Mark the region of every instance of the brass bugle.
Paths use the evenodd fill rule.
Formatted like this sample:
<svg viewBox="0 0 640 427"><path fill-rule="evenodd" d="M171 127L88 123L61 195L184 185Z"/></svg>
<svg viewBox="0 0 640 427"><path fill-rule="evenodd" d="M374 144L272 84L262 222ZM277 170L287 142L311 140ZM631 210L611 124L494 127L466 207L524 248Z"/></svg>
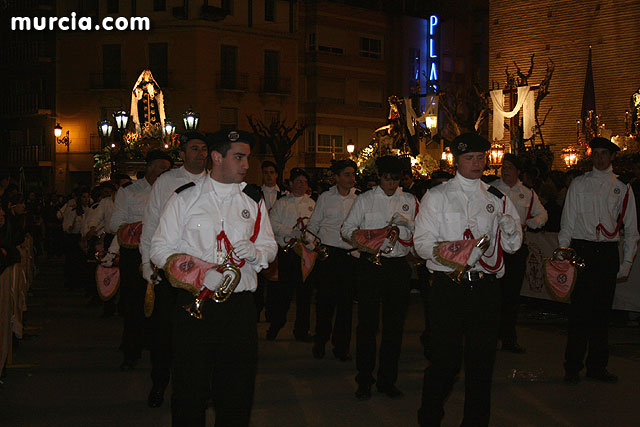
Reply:
<svg viewBox="0 0 640 427"><path fill-rule="evenodd" d="M399 231L397 227L391 225L391 221L388 226L389 230L385 239L389 239L390 246L383 250L380 248L376 253L376 254L369 258L369 261L378 266L382 266L381 259L381 254L387 254L393 251L393 248L399 236Z"/></svg>

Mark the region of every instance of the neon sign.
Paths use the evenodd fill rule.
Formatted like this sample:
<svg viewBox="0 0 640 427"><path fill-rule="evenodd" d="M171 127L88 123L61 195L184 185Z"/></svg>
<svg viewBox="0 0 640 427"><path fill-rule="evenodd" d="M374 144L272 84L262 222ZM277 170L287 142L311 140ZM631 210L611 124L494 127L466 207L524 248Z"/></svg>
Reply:
<svg viewBox="0 0 640 427"><path fill-rule="evenodd" d="M438 88L438 81L439 65L438 60L439 20L436 15L431 15L429 18L429 35L427 40L428 48L427 73L428 77L427 81L427 85L430 90L437 92Z"/></svg>

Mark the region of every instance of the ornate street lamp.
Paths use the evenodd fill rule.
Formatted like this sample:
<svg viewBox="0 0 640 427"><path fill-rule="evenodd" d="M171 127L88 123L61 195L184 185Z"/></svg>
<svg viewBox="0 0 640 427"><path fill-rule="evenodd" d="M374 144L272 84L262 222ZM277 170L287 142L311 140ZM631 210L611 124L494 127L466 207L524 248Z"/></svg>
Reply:
<svg viewBox="0 0 640 427"><path fill-rule="evenodd" d="M104 120L98 121L97 125L98 131L99 136L102 138L109 138L111 135L113 130L113 126L109 120L105 119Z"/></svg>
<svg viewBox="0 0 640 427"><path fill-rule="evenodd" d="M355 150L355 145L351 139L350 139L347 145L346 144L346 149L349 154L349 158L351 159Z"/></svg>
<svg viewBox="0 0 640 427"><path fill-rule="evenodd" d="M199 113L193 111L192 107L188 107L190 108L183 114L183 118L184 126L187 131L193 131L197 130L199 123Z"/></svg>
<svg viewBox="0 0 640 427"><path fill-rule="evenodd" d="M562 159L564 160L565 164L568 168L577 164L578 160L578 152L573 146L569 146L569 147L563 149L562 152Z"/></svg>
<svg viewBox="0 0 640 427"><path fill-rule="evenodd" d="M175 126L171 120L167 119L166 118L165 123L163 129L163 136L171 138L175 132Z"/></svg>
<svg viewBox="0 0 640 427"><path fill-rule="evenodd" d="M502 164L502 160L504 156L504 145L494 142L491 147L489 154L489 165L494 168L498 168Z"/></svg>
<svg viewBox="0 0 640 427"><path fill-rule="evenodd" d="M113 114L117 130L121 133L126 129L129 119L129 114L127 111L123 110L119 110L114 113Z"/></svg>
<svg viewBox="0 0 640 427"><path fill-rule="evenodd" d="M67 129L65 137L61 137L63 128L58 122L54 128L54 134L56 138L56 143L62 145L66 146L66 160L65 183L65 191L68 186L69 182L69 153L70 141L69 132Z"/></svg>
<svg viewBox="0 0 640 427"><path fill-rule="evenodd" d="M449 166L449 167L453 167L454 163L453 155L450 150L447 146L443 151L442 153L441 160L446 162Z"/></svg>

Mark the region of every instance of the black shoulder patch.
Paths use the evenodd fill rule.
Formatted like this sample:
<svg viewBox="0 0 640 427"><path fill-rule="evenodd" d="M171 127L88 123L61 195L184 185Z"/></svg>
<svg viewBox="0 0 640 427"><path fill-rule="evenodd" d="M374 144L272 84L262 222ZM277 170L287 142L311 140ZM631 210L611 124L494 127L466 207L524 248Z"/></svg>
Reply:
<svg viewBox="0 0 640 427"><path fill-rule="evenodd" d="M261 187L255 184L248 184L244 187L243 192L246 194L257 203L259 203L263 196L263 195Z"/></svg>
<svg viewBox="0 0 640 427"><path fill-rule="evenodd" d="M133 181L129 181L127 182L122 185L121 184L121 188L125 188L133 184Z"/></svg>
<svg viewBox="0 0 640 427"><path fill-rule="evenodd" d="M624 184L627 185L629 184L631 180L629 176L627 175L619 175L621 176L617 176L617 179Z"/></svg>
<svg viewBox="0 0 640 427"><path fill-rule="evenodd" d="M99 205L99 202L94 203L91 207L92 209L96 209Z"/></svg>
<svg viewBox="0 0 640 427"><path fill-rule="evenodd" d="M191 182L190 182L178 187L175 191L175 193L179 194L179 193L188 188L195 186L195 183Z"/></svg>
<svg viewBox="0 0 640 427"><path fill-rule="evenodd" d="M357 189L355 191L355 195L359 195L363 192L361 190Z"/></svg>
<svg viewBox="0 0 640 427"><path fill-rule="evenodd" d="M488 191L497 197L501 199L504 197L504 194L497 188L491 185L490 185L488 189Z"/></svg>
<svg viewBox="0 0 640 427"><path fill-rule="evenodd" d="M279 199L286 196L286 193L283 191L279 192L278 191L276 199L278 200Z"/></svg>

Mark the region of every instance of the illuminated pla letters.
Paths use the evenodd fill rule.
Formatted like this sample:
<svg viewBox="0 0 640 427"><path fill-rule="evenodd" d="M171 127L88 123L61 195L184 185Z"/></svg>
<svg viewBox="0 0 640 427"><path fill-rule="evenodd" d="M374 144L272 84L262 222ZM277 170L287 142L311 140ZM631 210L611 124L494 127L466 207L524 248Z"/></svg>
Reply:
<svg viewBox="0 0 640 427"><path fill-rule="evenodd" d="M429 70L428 85L435 91L437 91L438 83L438 53L437 53L439 29L439 18L435 15L431 15L429 19L428 55L428 61L427 65Z"/></svg>

